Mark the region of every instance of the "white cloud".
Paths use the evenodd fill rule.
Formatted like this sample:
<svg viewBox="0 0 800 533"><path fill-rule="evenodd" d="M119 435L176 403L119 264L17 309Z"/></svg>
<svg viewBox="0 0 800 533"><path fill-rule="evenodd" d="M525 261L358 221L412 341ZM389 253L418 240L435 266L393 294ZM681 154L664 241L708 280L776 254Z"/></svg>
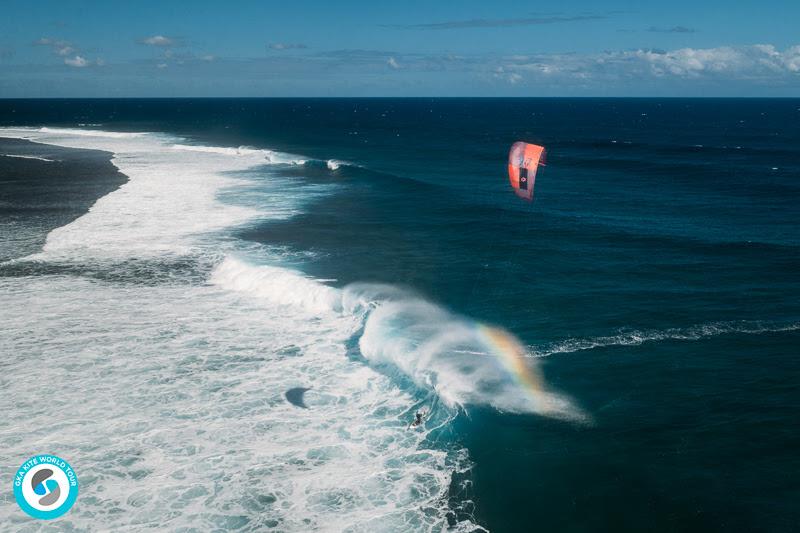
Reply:
<svg viewBox="0 0 800 533"><path fill-rule="evenodd" d="M71 43L67 41L42 37L32 43L37 46L48 46L54 54L61 56L67 56L76 52L77 51Z"/></svg>
<svg viewBox="0 0 800 533"><path fill-rule="evenodd" d="M658 76L670 75L688 78L707 76L720 76L740 79L772 77L797 72L800 68L800 47L796 46L780 52L772 45L753 45L738 47L723 47L703 49L686 48L660 53L638 51L628 56L645 61L651 67L652 73Z"/></svg>
<svg viewBox="0 0 800 533"><path fill-rule="evenodd" d="M781 51L770 45L759 44L744 46L725 46L713 48L684 48L668 51L643 49L623 51L611 51L598 54L548 54L529 56L510 56L501 59L501 67L495 70L493 76L513 84L519 83L523 79L532 81L544 79L582 80L593 79L599 80L662 79L670 78L691 80L696 79L741 80L777 80L796 76L800 71L800 44Z"/></svg>
<svg viewBox="0 0 800 533"><path fill-rule="evenodd" d="M149 37L143 38L140 43L152 46L166 47L175 46L175 40L166 36L162 35L156 35Z"/></svg>
<svg viewBox="0 0 800 533"><path fill-rule="evenodd" d="M33 42L37 46L44 46L49 47L52 53L57 56L62 57L65 65L77 68L82 68L94 65L101 66L105 64L104 60L98 59L93 62L87 59L79 53L81 51L70 42L65 40L43 37Z"/></svg>
<svg viewBox="0 0 800 533"><path fill-rule="evenodd" d="M55 51L56 54L62 56L66 56L72 54L75 50L73 47L66 45L65 46L56 48Z"/></svg>
<svg viewBox="0 0 800 533"><path fill-rule="evenodd" d="M91 63L81 56L77 55L72 58L65 58L64 61L65 64L74 67L81 68L89 66Z"/></svg>
<svg viewBox="0 0 800 533"><path fill-rule="evenodd" d="M282 50L303 49L308 49L307 45L300 43L271 43L267 46L273 50Z"/></svg>
<svg viewBox="0 0 800 533"><path fill-rule="evenodd" d="M657 33L697 33L698 30L689 27L683 26L662 27L650 26L647 31Z"/></svg>
<svg viewBox="0 0 800 533"><path fill-rule="evenodd" d="M672 75L682 77L695 77L708 74L721 73L738 74L746 71L751 65L748 51L737 50L730 47L720 47L711 49L698 49L686 48L665 52L658 52L639 50L622 54L621 58L639 60L649 65L652 73L657 76Z"/></svg>

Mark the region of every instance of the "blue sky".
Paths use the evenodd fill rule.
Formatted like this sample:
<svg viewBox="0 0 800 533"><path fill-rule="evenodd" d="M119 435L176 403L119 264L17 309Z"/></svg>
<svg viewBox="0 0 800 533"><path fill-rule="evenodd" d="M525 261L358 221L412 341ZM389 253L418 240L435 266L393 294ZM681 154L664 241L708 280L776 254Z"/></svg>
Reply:
<svg viewBox="0 0 800 533"><path fill-rule="evenodd" d="M204 1L69 2L5 0L0 8L0 97L212 96L800 96L800 0L725 1L613 2L564 1L557 3L513 1L405 2L353 1L328 2Z"/></svg>

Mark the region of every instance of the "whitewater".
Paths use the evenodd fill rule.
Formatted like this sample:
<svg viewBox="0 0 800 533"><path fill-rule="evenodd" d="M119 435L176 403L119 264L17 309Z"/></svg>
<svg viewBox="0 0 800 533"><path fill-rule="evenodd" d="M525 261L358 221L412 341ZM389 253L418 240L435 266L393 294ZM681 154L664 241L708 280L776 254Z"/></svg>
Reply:
<svg viewBox="0 0 800 533"><path fill-rule="evenodd" d="M588 419L567 397L546 388L526 392L494 359L475 322L392 286L358 284L338 289L285 266L280 251L235 239L232 230L259 220L290 218L333 187L289 187L276 169L309 161L299 156L260 149L199 146L167 134L50 128L3 128L0 135L72 148L97 149L113 153L112 162L130 179L117 190L99 199L85 215L49 233L41 252L13 262L61 268L51 275L2 278L3 351L0 408L5 414L0 432L0 463L9 465L35 453L55 453L69 460L80 476L82 496L63 524L79 530L276 529L286 531L407 531L474 530L466 497L452 498L470 465L467 451L445 436L449 421L468 405L487 405L503 411L541 414L576 421ZM407 431L408 422L421 405L435 406L426 431ZM33 525L8 504L0 508L0 520L19 531ZM306 386L306 410L285 402L285 390ZM333 160L326 165L333 171L344 162Z"/></svg>

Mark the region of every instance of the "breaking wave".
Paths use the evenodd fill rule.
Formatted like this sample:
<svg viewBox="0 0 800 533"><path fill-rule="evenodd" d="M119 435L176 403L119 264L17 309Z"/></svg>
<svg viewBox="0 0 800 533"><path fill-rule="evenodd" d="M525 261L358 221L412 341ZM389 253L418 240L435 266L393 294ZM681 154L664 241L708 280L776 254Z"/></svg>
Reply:
<svg viewBox="0 0 800 533"><path fill-rule="evenodd" d="M242 292L281 305L298 306L317 313L334 313L354 317L353 332L358 331L358 343L361 355L374 366L388 368L390 373L397 372L423 390L434 394L450 408L463 408L471 406L491 406L501 411L534 414L585 422L589 418L568 398L548 389L533 360L527 360L519 368L509 369L504 360L524 357L525 353L515 353L486 332L499 331L514 347L520 344L510 333L483 325L469 318L453 313L410 292L390 285L355 283L338 290L292 270L266 265L254 265L233 257L227 257L212 273L210 281L229 290Z"/></svg>
<svg viewBox="0 0 800 533"><path fill-rule="evenodd" d="M86 129L68 128L58 128L42 127L36 131L47 134L69 136L94 137L121 139L126 139L140 137L150 135L145 132L114 132L110 131Z"/></svg>
<svg viewBox="0 0 800 533"><path fill-rule="evenodd" d="M242 146L236 148L232 147L224 147L197 145L174 144L171 149L187 151L237 156L258 154L268 156L271 152L267 150L263 150Z"/></svg>
<svg viewBox="0 0 800 533"><path fill-rule="evenodd" d="M328 169L329 169L333 171L338 170L341 166L345 165L349 165L349 163L342 161L334 159L331 159L326 162Z"/></svg>
<svg viewBox="0 0 800 533"><path fill-rule="evenodd" d="M266 265L254 266L229 256L211 273L210 282L229 290L246 293L250 295L266 299L275 304L300 307L313 312L324 313L336 310L339 306L341 295L337 289L324 285L293 270Z"/></svg>
<svg viewBox="0 0 800 533"><path fill-rule="evenodd" d="M256 148L246 146L232 147L212 146L193 144L174 144L170 147L174 150L233 156L258 156L263 158L266 162L279 164L300 165L313 165L326 166L329 170L334 171L338 170L344 166L357 166L350 162L336 159L321 160L305 158L301 156L277 152L272 150Z"/></svg>
<svg viewBox="0 0 800 533"><path fill-rule="evenodd" d="M414 295L403 294L390 287L359 284L345 288L345 301L355 295L356 309L362 309L366 300L373 307L367 314L359 345L362 354L373 364L399 369L419 387L433 392L449 407L490 406L500 411L535 414L568 420L588 422L590 418L567 397L550 390L533 361L524 361L525 353L517 339L503 329L490 327L454 313Z"/></svg>
<svg viewBox="0 0 800 533"><path fill-rule="evenodd" d="M277 152L270 150L244 146L236 147L225 147L217 146L178 144L174 144L170 147L174 150L194 152L210 154L215 154L229 156L255 156L261 158L268 163L298 165L306 164L307 160L295 155Z"/></svg>

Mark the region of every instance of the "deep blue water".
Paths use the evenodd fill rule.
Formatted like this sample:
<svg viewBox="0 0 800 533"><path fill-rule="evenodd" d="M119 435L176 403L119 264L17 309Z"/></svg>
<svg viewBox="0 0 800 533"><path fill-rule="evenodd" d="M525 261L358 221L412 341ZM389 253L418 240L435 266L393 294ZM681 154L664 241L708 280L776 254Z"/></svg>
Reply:
<svg viewBox="0 0 800 533"><path fill-rule="evenodd" d="M494 531L792 531L800 528L800 390L800 100L738 99L201 99L193 100L0 100L2 125L69 126L98 123L104 130L169 132L208 145L260 147L350 163L332 171L323 164L287 168L284 173L295 184L337 184L333 193L314 200L301 214L287 220L264 222L236 230L238 238L314 254L292 266L339 286L362 280L406 286L458 313L509 329L538 355L547 380L576 400L595 420L588 426L473 407L456 421L451 437L466 446L475 465L470 475L476 520ZM508 188L505 165L508 148L517 139L546 145L549 164L538 173L533 204L518 199Z"/></svg>

